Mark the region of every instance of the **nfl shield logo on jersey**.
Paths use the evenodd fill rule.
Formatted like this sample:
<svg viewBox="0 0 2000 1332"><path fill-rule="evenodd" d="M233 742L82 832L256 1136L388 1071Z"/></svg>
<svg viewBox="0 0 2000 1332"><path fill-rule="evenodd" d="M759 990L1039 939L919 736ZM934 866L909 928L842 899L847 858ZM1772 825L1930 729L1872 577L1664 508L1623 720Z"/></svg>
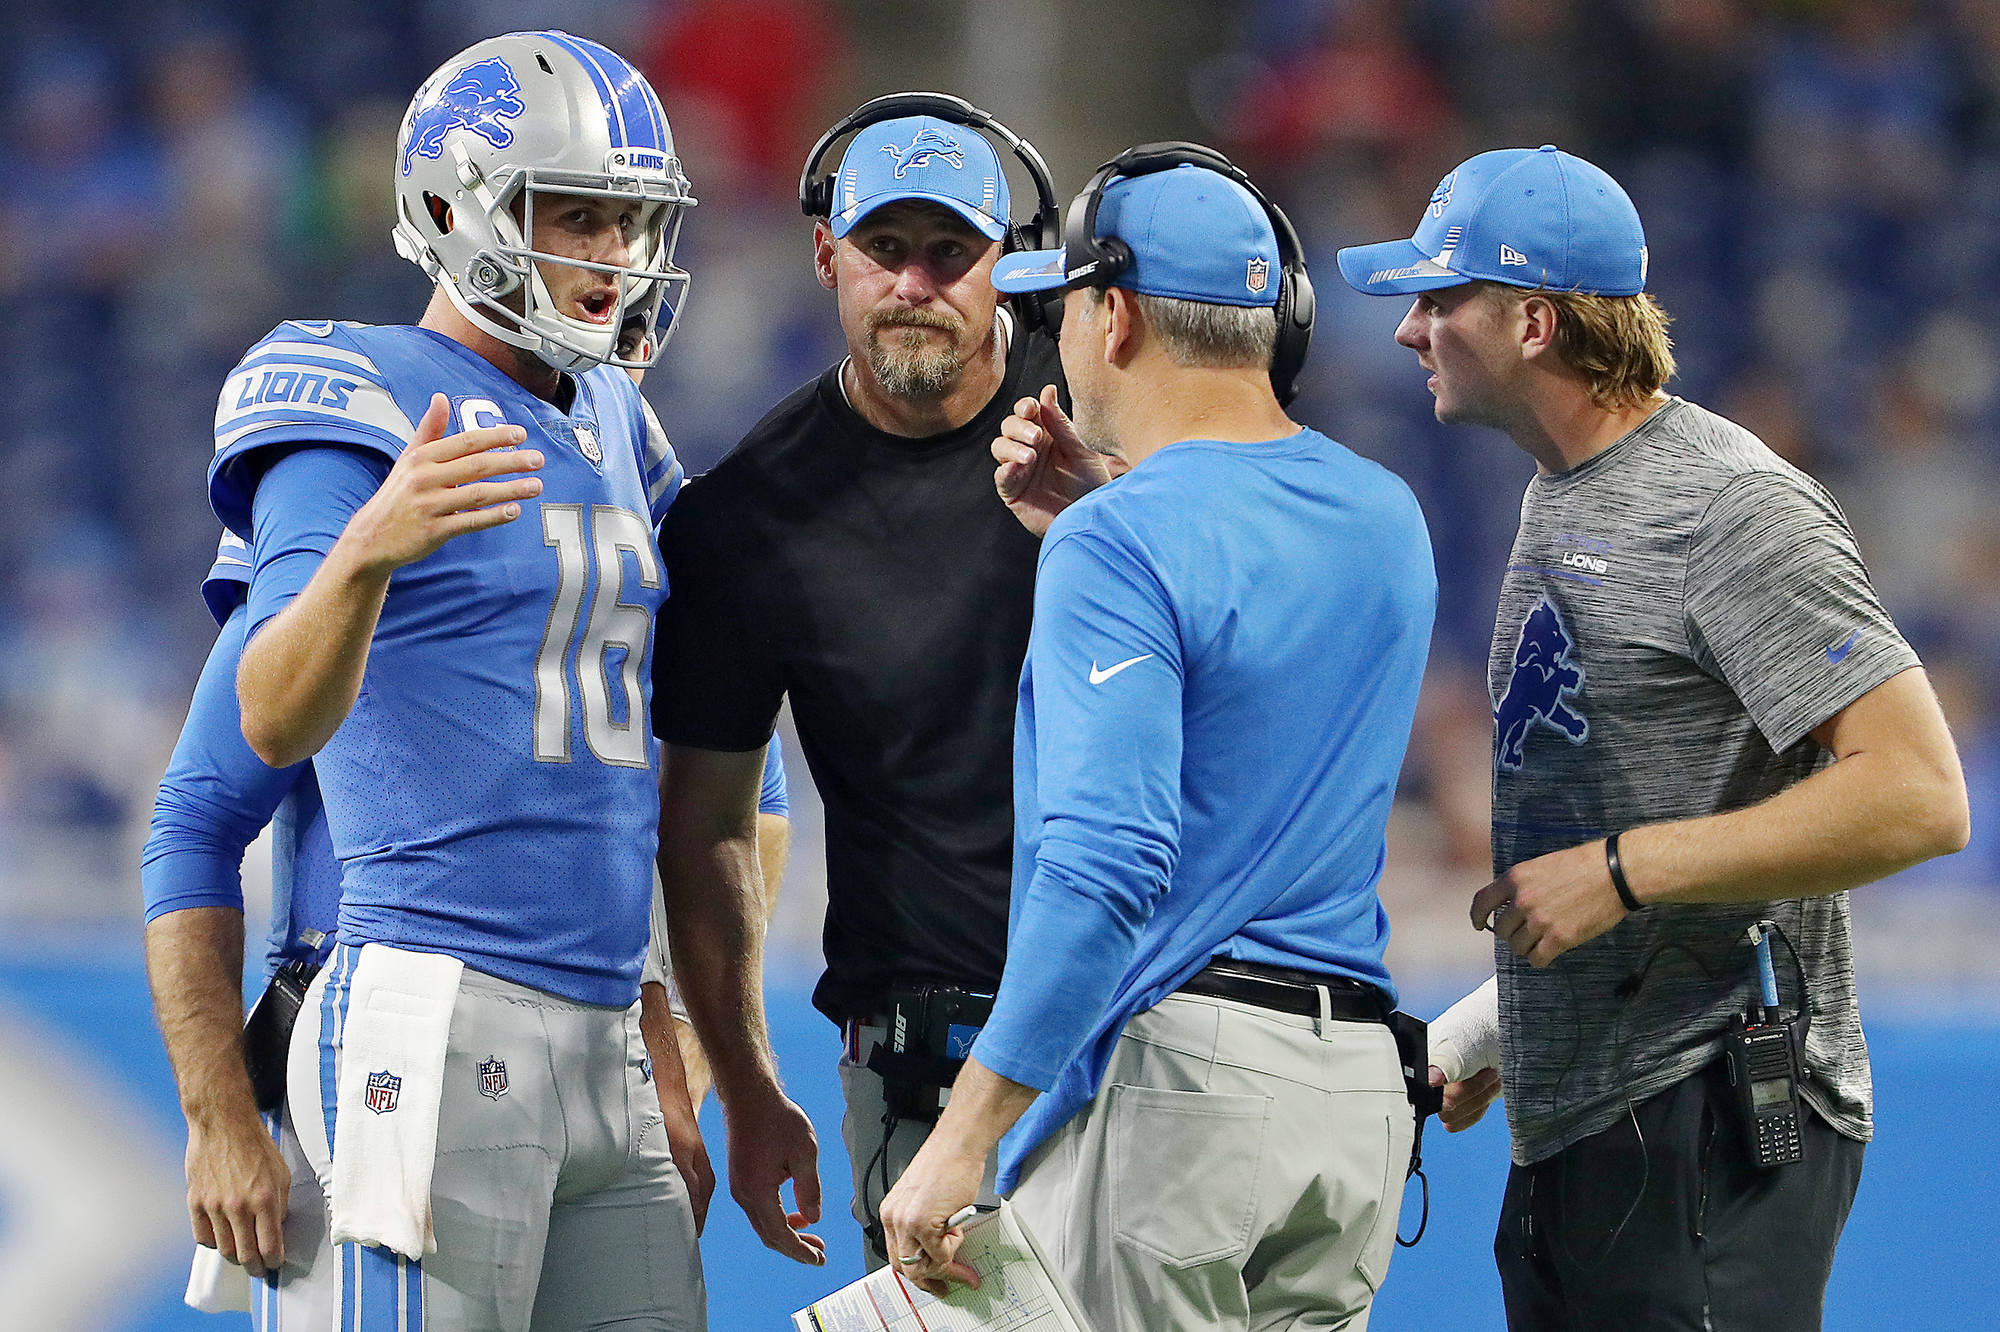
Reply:
<svg viewBox="0 0 2000 1332"><path fill-rule="evenodd" d="M480 1091L482 1095L496 1100L508 1091L508 1076L505 1062L496 1056L487 1058L479 1063L478 1068Z"/></svg>
<svg viewBox="0 0 2000 1332"><path fill-rule="evenodd" d="M586 458L594 464L602 463L603 455L594 426L590 422L576 421L571 423L571 429L579 449Z"/></svg>
<svg viewBox="0 0 2000 1332"><path fill-rule="evenodd" d="M378 1114L392 1112L398 1104L401 1078L387 1070L369 1073L366 1080L365 1103L369 1110Z"/></svg>
<svg viewBox="0 0 2000 1332"><path fill-rule="evenodd" d="M1246 288L1253 293L1261 293L1267 288L1269 263L1263 257L1253 257L1247 261Z"/></svg>

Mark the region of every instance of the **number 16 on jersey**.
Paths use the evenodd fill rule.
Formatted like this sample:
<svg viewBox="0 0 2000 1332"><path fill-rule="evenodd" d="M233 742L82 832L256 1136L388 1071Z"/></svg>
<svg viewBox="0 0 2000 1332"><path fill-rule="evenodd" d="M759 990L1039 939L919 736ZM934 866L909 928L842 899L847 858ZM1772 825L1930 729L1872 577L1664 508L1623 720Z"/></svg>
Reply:
<svg viewBox="0 0 2000 1332"><path fill-rule="evenodd" d="M540 506L545 545L556 550L560 576L535 663L534 755L537 762L571 762L571 721L570 664L574 662L583 714L585 740L593 756L606 764L647 768L648 719L645 715L640 670L652 622L649 607L625 600L627 565L622 552L631 553L641 587L654 590L662 586L659 562L646 519L616 506L546 503ZM623 721L613 717L614 688L621 697ZM594 581L587 617L583 602Z"/></svg>

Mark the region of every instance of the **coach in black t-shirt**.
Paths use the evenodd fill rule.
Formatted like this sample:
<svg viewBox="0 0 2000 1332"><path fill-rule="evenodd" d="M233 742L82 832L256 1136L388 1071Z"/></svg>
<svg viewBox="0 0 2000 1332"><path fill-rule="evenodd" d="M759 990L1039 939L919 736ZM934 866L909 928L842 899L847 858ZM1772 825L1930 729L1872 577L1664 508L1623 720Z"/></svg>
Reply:
<svg viewBox="0 0 2000 1332"><path fill-rule="evenodd" d="M833 180L832 213L814 226L814 260L820 282L835 294L849 355L773 409L714 470L684 491L660 531L671 595L657 625L655 727L666 746L660 850L677 972L726 1104L768 1105L776 1080L762 1026L754 818L761 753L786 695L826 814L828 901L817 1007L845 1029L846 1136L872 1267L882 1263L874 1209L930 1129L909 1116L887 1131L882 1078L866 1066L898 995L937 985L990 997L1003 971L1012 847L1012 716L1029 631L1037 542L996 498L989 447L1016 401L1062 381L1053 338L1023 328L1034 312L997 308L989 273L1003 246L1010 193L993 145L966 125L928 115L881 120L858 129ZM817 1182L810 1161L787 1160L730 1112L731 1180L767 1244L807 1259L797 1228L817 1218ZM786 1174L794 1177L801 1215L785 1221L775 1193Z"/></svg>

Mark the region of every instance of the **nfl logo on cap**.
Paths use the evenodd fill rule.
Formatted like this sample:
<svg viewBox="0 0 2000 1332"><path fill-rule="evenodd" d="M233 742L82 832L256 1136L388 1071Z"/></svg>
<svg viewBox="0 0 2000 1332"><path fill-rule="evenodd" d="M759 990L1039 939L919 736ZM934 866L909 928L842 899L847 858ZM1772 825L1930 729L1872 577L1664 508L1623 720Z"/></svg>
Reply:
<svg viewBox="0 0 2000 1332"><path fill-rule="evenodd" d="M381 1114L395 1111L398 1102L401 1082L401 1078L386 1070L368 1073L365 1090L365 1105L372 1112Z"/></svg>
<svg viewBox="0 0 2000 1332"><path fill-rule="evenodd" d="M1247 260L1246 287L1251 293L1262 293L1267 288L1269 264L1267 260L1261 257L1254 257Z"/></svg>
<svg viewBox="0 0 2000 1332"><path fill-rule="evenodd" d="M496 1100L507 1092L509 1086L507 1070L504 1061L497 1057L489 1057L479 1063L478 1070L481 1094L491 1099Z"/></svg>

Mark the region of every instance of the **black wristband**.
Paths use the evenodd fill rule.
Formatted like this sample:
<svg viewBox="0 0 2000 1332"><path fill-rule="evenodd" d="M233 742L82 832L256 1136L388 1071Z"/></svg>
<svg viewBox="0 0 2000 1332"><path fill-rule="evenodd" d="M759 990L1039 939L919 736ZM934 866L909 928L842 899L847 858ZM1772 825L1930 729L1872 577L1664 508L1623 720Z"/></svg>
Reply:
<svg viewBox="0 0 2000 1332"><path fill-rule="evenodd" d="M1619 898L1628 911L1635 912L1642 909L1642 905L1633 894L1625 875L1618 847L1619 834L1614 833L1605 840L1605 856L1610 878Z"/></svg>

